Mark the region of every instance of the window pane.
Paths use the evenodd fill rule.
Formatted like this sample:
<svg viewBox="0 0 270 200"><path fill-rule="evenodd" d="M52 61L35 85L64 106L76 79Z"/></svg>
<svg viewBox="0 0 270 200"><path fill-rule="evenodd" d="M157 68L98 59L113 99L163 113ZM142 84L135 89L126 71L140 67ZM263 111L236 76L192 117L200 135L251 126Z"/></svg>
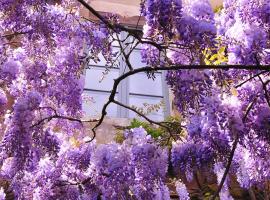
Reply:
<svg viewBox="0 0 270 200"><path fill-rule="evenodd" d="M151 79L148 79L146 73L138 73L140 74L136 74L130 77L129 81L130 93L142 94L159 96L163 96L162 91L162 81L161 74L157 73L156 76L155 80Z"/></svg>
<svg viewBox="0 0 270 200"><path fill-rule="evenodd" d="M134 69L142 67L145 67L146 65L146 64L142 62L142 58L140 50L133 50L133 51L130 56L130 62L132 66Z"/></svg>
<svg viewBox="0 0 270 200"><path fill-rule="evenodd" d="M88 95L87 96L92 98L93 100L90 102L86 100L83 100L83 104L82 106L86 116L89 117L100 116L101 114L102 109L104 105L107 101L109 96L109 93L100 92L88 91L84 91L84 96ZM107 116L116 117L117 115L117 106L114 104L110 104L107 108ZM116 100L118 95L116 93Z"/></svg>
<svg viewBox="0 0 270 200"><path fill-rule="evenodd" d="M115 58L118 58L118 59L113 59L117 61L112 62L114 63L110 63L108 64L110 68L111 67L119 68L120 59L119 58L119 54L120 49L117 47L112 47L113 49L112 53L113 52L115 55L116 53ZM92 58L89 63L88 63L90 67L93 66L106 66L107 62L106 64L106 61L101 53L100 52L98 56L99 60L100 61L94 62L94 61ZM114 64L113 65L113 66L110 65Z"/></svg>
<svg viewBox="0 0 270 200"><path fill-rule="evenodd" d="M112 90L113 85L114 81L119 75L119 70L115 69L111 69L109 73L103 78L103 73L105 72L105 68L92 67L94 68L86 70L85 83L85 88L88 89L101 90L108 91Z"/></svg>

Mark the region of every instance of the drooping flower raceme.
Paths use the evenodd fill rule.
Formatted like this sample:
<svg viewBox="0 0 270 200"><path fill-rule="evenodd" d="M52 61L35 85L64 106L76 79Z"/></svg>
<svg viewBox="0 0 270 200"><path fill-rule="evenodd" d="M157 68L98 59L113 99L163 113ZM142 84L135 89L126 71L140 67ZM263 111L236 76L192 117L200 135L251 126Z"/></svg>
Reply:
<svg viewBox="0 0 270 200"><path fill-rule="evenodd" d="M31 0L1 0L0 5L0 104L2 141L0 147L1 177L10 183L10 188L17 199L169 199L169 192L165 182L168 162L172 162L174 171L184 174L189 181L193 179L194 172L206 169L217 174L219 180L224 171L233 142L238 141L236 152L230 171L235 174L240 185L247 189L255 185L263 189L270 176L269 167L270 146L269 137L269 72L256 70L256 66L268 65L270 61L269 38L270 4L269 0L225 0L222 11L215 15L208 0L183 1L179 0L146 0L141 2L141 11L146 23L142 34L133 31L132 36L143 37L138 42L143 44L142 61L152 68L159 66L165 67L185 65L185 69L167 73L167 80L175 96L175 103L186 125L184 141L173 143L171 154L160 146L140 128L125 132L126 138L122 144L113 143L100 145L92 144L82 144L80 140L85 131L79 122L82 117L82 94L84 85L83 72L89 61L97 62L100 55L104 58L107 65L113 63L112 40L110 36L121 31L120 26L114 27L118 22L112 17L104 17L109 23L89 21L80 15L80 3L72 0L53 1ZM215 69L187 69L187 65L198 68L210 63L253 65L255 70ZM188 193L184 184L178 184L177 189L180 198L188 200ZM227 180L221 191L220 197L230 199L228 187L231 181ZM213 167L215 163L223 163L222 167ZM4 199L4 191L0 190L0 197ZM217 62L220 58L220 53L224 57L221 62Z"/></svg>
<svg viewBox="0 0 270 200"><path fill-rule="evenodd" d="M180 181L176 182L176 190L179 196L179 200L188 200L190 199L189 194L187 191L187 190L186 186L181 182Z"/></svg>
<svg viewBox="0 0 270 200"><path fill-rule="evenodd" d="M168 155L166 150L158 146L146 133L144 129L139 128L128 132L126 140L121 144L114 143L101 145L97 145L94 143L86 144L82 144L78 147L73 146L74 142L62 142L56 159L52 156L40 159L36 170L30 171L28 170L16 175L12 187L17 198L36 199L96 199L100 198L107 199L116 199L123 198L130 199L133 195L137 199L169 199L169 192L167 186L163 183L167 170Z"/></svg>

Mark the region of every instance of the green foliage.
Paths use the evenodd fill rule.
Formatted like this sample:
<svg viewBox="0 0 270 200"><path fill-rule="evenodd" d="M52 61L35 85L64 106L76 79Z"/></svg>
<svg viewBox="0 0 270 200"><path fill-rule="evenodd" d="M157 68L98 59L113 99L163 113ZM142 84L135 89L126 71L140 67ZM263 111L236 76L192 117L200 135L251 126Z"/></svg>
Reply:
<svg viewBox="0 0 270 200"><path fill-rule="evenodd" d="M146 122L140 121L137 119L133 119L130 124L130 126L128 126L128 129L140 127L142 127L146 130L148 134L152 136L153 138L157 138L163 135L164 134L164 130L160 128L153 127L153 126Z"/></svg>
<svg viewBox="0 0 270 200"><path fill-rule="evenodd" d="M214 11L216 13L220 13L223 8L223 5L221 5L216 7L215 6Z"/></svg>
<svg viewBox="0 0 270 200"><path fill-rule="evenodd" d="M131 106L132 108L137 110L140 113L144 115L148 115L154 112L158 112L161 109L165 107L165 104L163 100L162 99L159 103L155 104L150 104L146 103L146 102L142 104L142 107L137 107L133 105Z"/></svg>
<svg viewBox="0 0 270 200"><path fill-rule="evenodd" d="M181 126L181 122L182 120L180 115L176 116L170 116L165 119L165 122L167 122L167 126L177 135L177 134L183 136L183 130Z"/></svg>
<svg viewBox="0 0 270 200"><path fill-rule="evenodd" d="M218 49L218 51L214 53L215 52L213 52L209 49L204 50L203 53L205 57L204 61L206 65L218 65L223 64L228 62L228 59L226 53L226 47L222 46Z"/></svg>
<svg viewBox="0 0 270 200"><path fill-rule="evenodd" d="M182 129L181 124L181 117L179 116L171 116L164 119L166 120L160 123L164 126L153 125L148 122L139 120L139 119L134 118L132 120L128 126L124 127L115 126L117 129L114 139L117 143L121 143L125 140L124 133L125 130L130 129L141 127L145 129L148 134L151 135L152 138L157 139L158 139L161 145L170 146L171 146L172 141L173 141L181 137L185 137L185 131Z"/></svg>
<svg viewBox="0 0 270 200"><path fill-rule="evenodd" d="M154 126L147 122L138 120L139 119L133 119L128 127L130 130L130 128L143 127L147 132L150 135L154 138L162 137L166 137L168 136L168 127L169 128L171 132L174 135L180 137L178 136L183 136L184 133L182 128L181 125L181 118L178 116L168 116L162 124L166 126L167 128L166 128L162 126L156 127L158 126Z"/></svg>
<svg viewBox="0 0 270 200"><path fill-rule="evenodd" d="M122 131L118 130L115 135L114 137L114 141L117 143L122 144L123 143L125 139L124 135Z"/></svg>

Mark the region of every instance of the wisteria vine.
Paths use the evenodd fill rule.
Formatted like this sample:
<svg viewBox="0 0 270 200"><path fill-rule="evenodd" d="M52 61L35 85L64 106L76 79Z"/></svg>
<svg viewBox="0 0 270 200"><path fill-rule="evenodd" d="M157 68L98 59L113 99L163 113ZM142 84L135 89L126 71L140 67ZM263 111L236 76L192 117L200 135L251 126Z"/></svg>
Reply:
<svg viewBox="0 0 270 200"><path fill-rule="evenodd" d="M240 198L232 192L232 185L237 185L242 192L242 199L262 195L266 199L270 197L270 95L269 90L270 76L270 0L224 0L222 9L214 12L208 0L142 0L140 9L145 21L142 31L130 29L119 23L117 15L102 15L83 0L1 0L0 5L0 122L1 129L0 160L0 199L67 199L74 200L85 199L169 200L174 190L180 200L195 198L226 199ZM165 138L153 139L142 127L124 131L124 139L121 143L97 144L95 140L96 131L106 116L108 106L113 103L135 112L149 122L164 128L171 133L169 122L155 122L135 109L121 103L115 99L118 86L122 80L137 73L146 72L149 77L154 78L155 71L167 71L167 82L174 95L174 102L182 118L180 124L183 133L176 138L170 133L166 147L160 141ZM101 118L83 122L82 101L85 68L90 61L98 62L101 55L109 67L118 57L112 50L112 43L119 40L113 36L123 31L135 41L131 43L120 42L128 47L129 53L123 46L118 53L123 55L129 70L115 80L110 96L102 109ZM130 63L130 55L137 45L142 45L142 62L146 63L147 67L138 68ZM86 137L91 133L83 126L90 121L95 123L92 138ZM80 13L81 9L86 9L99 20L91 20ZM169 187L170 176L174 177L174 188ZM198 186L195 192L191 189L194 184Z"/></svg>

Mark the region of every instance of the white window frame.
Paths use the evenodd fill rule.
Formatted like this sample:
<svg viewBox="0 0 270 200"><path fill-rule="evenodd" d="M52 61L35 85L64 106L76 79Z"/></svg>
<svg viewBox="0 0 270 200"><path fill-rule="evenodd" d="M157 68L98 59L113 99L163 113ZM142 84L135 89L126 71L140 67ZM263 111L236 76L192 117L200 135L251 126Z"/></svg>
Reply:
<svg viewBox="0 0 270 200"><path fill-rule="evenodd" d="M162 96L156 95L141 94L131 93L130 90L130 83L131 85L130 78L131 76L124 79L119 83L118 88L117 94L118 96L118 101L125 105L131 106L130 103L130 96L137 96L150 97L163 99L165 106L163 110L163 113L164 119L169 116L171 115L171 103L169 97L169 90L168 86L166 82L166 71L161 71L163 72L156 72L161 74L161 79L162 89L161 87L162 92ZM114 67L111 69L118 69L119 71L119 76L124 73L128 71L129 69L123 55L120 55L118 59L119 61L119 68ZM117 112L116 117L119 118L130 118L129 113L129 112L133 112L125 108L118 105L117 106ZM110 94L111 91L103 90L97 90L89 88L84 88L84 91L100 93L105 93ZM102 68L107 69L105 68L107 67L96 64L91 64L89 70L96 68ZM120 35L120 39L124 39L126 37L126 33L122 32L121 31ZM140 51L142 49L138 48L133 49L136 51ZM118 48L120 47L114 46L114 48ZM85 73L86 75L86 70Z"/></svg>

